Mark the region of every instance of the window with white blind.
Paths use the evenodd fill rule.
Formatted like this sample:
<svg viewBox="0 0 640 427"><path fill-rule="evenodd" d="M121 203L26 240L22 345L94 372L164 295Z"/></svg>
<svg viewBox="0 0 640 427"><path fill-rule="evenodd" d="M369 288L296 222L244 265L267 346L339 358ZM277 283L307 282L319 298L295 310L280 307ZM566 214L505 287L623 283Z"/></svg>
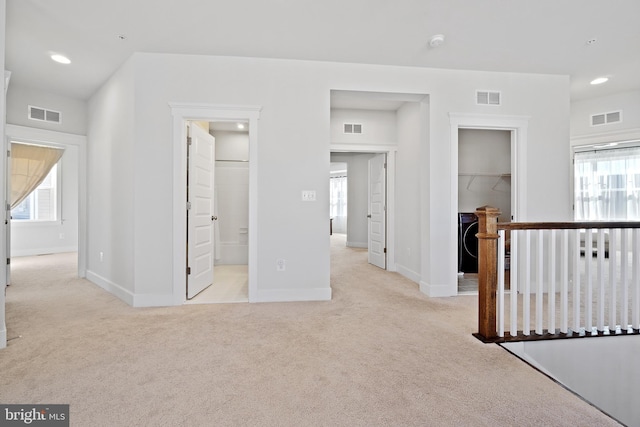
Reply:
<svg viewBox="0 0 640 427"><path fill-rule="evenodd" d="M17 206L11 212L11 216L12 220L23 221L56 221L58 217L58 163L51 170L47 176L39 186L33 191Z"/></svg>
<svg viewBox="0 0 640 427"><path fill-rule="evenodd" d="M629 147L625 148L611 148L580 152L576 152L574 158L574 184L575 206L575 219L588 221L605 220L640 220L640 147Z"/></svg>

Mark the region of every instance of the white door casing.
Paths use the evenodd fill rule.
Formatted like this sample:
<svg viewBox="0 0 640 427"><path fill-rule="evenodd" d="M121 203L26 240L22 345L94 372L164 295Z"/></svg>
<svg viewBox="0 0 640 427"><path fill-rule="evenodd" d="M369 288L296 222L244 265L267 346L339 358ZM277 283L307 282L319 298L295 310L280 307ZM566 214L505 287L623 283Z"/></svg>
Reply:
<svg viewBox="0 0 640 427"><path fill-rule="evenodd" d="M386 232L385 228L386 222L386 164L386 154L378 154L369 161L369 210L368 233L368 262L383 269L386 269Z"/></svg>
<svg viewBox="0 0 640 427"><path fill-rule="evenodd" d="M191 299L213 283L214 273L214 245L213 226L214 180L215 138L195 123L189 123L189 133L190 143L188 147L188 203L187 223L188 257L187 299Z"/></svg>

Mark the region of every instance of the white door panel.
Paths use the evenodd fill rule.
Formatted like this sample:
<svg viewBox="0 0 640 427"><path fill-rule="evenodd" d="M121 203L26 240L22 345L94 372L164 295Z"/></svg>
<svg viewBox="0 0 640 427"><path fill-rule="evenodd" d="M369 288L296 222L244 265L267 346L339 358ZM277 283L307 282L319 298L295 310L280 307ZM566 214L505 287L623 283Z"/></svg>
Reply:
<svg viewBox="0 0 640 427"><path fill-rule="evenodd" d="M188 226L188 267L190 271L187 280L187 300L192 298L213 283L214 240L213 235L214 229L213 224L215 139L207 132L194 123L189 123L189 134L192 142L189 147L188 198L190 205L187 218Z"/></svg>
<svg viewBox="0 0 640 427"><path fill-rule="evenodd" d="M386 167L385 169L386 158L386 154L379 154L369 160L369 217L368 250L368 261L372 264L384 269L386 269L386 232L385 228L386 222Z"/></svg>

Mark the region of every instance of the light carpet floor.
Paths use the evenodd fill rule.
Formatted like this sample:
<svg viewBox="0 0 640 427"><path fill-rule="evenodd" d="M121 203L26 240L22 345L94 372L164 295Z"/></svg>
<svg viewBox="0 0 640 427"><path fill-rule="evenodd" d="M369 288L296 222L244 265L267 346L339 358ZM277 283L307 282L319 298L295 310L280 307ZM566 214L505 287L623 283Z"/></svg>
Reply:
<svg viewBox="0 0 640 427"><path fill-rule="evenodd" d="M240 304L199 304L160 308L133 308L89 282L75 277L74 254L53 255L13 261L13 284L7 291L8 348L0 351L0 403L70 403L71 426L614 426L618 423L498 346L483 344L470 335L476 331L476 296L430 299L420 293L415 283L367 264L366 251L344 248L344 242L333 240L331 267L332 301L320 302Z"/></svg>

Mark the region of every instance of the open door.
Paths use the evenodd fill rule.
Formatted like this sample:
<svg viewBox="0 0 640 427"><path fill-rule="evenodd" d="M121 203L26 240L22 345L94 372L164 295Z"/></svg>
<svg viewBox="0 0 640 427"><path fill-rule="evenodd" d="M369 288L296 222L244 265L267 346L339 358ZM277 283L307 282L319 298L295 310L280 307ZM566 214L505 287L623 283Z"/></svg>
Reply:
<svg viewBox="0 0 640 427"><path fill-rule="evenodd" d="M215 138L195 123L189 123L187 201L187 288L186 297L190 300L213 283L214 271L214 231L213 222L217 218L213 215L214 209L214 180Z"/></svg>
<svg viewBox="0 0 640 427"><path fill-rule="evenodd" d="M369 204L368 247L368 262L383 269L386 269L386 165L386 154L378 154L369 160Z"/></svg>

